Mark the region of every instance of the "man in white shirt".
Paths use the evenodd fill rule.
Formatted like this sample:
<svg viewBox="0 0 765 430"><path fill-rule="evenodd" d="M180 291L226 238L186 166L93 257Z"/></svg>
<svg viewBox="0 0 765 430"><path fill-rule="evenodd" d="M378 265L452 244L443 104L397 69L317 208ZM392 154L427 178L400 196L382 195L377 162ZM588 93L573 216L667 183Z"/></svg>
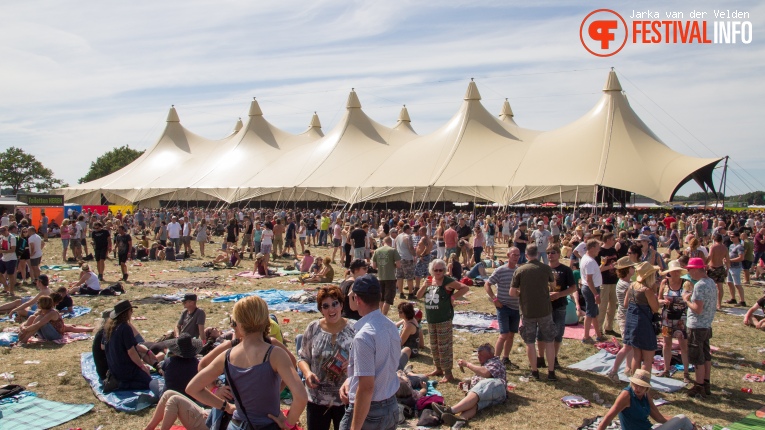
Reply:
<svg viewBox="0 0 765 430"><path fill-rule="evenodd" d="M167 224L167 230L168 238L173 245L176 255L179 251L180 245L180 239L182 232L182 228L178 221L177 217L173 215L171 223Z"/></svg>
<svg viewBox="0 0 765 430"><path fill-rule="evenodd" d="M580 268L582 283L582 296L584 297L586 305L586 312L584 322L584 327L585 333L582 342L586 344L594 344L595 342L590 336L590 329L593 324L597 338L595 339L599 342L604 340L597 318L599 313L600 297L600 287L602 284L602 276L600 266L595 259L600 251L600 242L595 239L591 239L586 242L586 252L582 257L580 264Z"/></svg>
<svg viewBox="0 0 765 430"><path fill-rule="evenodd" d="M31 226L27 228L30 235L27 240L30 253L30 261L32 280L37 279L40 275L40 265L43 254L43 242L41 237L36 232L35 227Z"/></svg>
<svg viewBox="0 0 765 430"><path fill-rule="evenodd" d="M539 259L541 261L545 264L549 264L549 260L546 251L549 245L549 240L552 235L550 231L546 230L544 225L544 221L540 220L537 224L538 229L531 233L531 238L537 246L538 249Z"/></svg>
<svg viewBox="0 0 765 430"><path fill-rule="evenodd" d="M14 223L9 226L0 226L0 253L2 256L0 259L0 273L4 286L3 294L7 293L10 297L14 297L14 290L16 283L16 270L17 266L16 245L16 238L13 232L16 228L16 224Z"/></svg>

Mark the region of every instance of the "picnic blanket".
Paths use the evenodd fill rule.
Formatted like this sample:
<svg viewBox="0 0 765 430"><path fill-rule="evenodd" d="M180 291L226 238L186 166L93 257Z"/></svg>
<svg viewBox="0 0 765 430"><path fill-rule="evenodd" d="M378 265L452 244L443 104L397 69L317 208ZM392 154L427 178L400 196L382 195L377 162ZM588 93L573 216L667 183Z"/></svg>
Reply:
<svg viewBox="0 0 765 430"><path fill-rule="evenodd" d="M8 430L48 429L72 420L90 411L95 406L91 404L70 404L52 401L39 398L33 393L24 391L12 401L0 403L0 428Z"/></svg>
<svg viewBox="0 0 765 430"><path fill-rule="evenodd" d="M238 273L234 276L241 277L257 279L263 278L266 276L261 275L256 272L250 271L243 271Z"/></svg>
<svg viewBox="0 0 765 430"><path fill-rule="evenodd" d="M74 318L82 316L91 312L91 308L87 307L77 306L73 306L73 312L69 313L63 313L62 316L64 318Z"/></svg>
<svg viewBox="0 0 765 430"><path fill-rule="evenodd" d="M137 281L132 285L140 287L166 288L187 289L215 288L220 286L218 283L219 278L215 275L210 277L189 277L171 280L161 280L145 282Z"/></svg>
<svg viewBox="0 0 765 430"><path fill-rule="evenodd" d="M731 315L739 316L743 317L747 312L750 308L742 307L724 307L719 311ZM765 314L762 309L759 309L753 313L754 316L765 317Z"/></svg>
<svg viewBox="0 0 765 430"><path fill-rule="evenodd" d="M1 333L0 334L0 346L6 346L4 347L10 346L18 342L18 333L10 332L3 332Z"/></svg>
<svg viewBox="0 0 765 430"><path fill-rule="evenodd" d="M581 323L576 325L569 325L565 326L563 338L569 339L582 340L584 337L584 327ZM594 335L594 329L591 333L591 335Z"/></svg>
<svg viewBox="0 0 765 430"><path fill-rule="evenodd" d="M284 268L280 268L277 270L277 274L281 276L300 275L303 273L299 270L285 270Z"/></svg>
<svg viewBox="0 0 765 430"><path fill-rule="evenodd" d="M26 343L34 344L51 342L55 344L63 345L72 343L77 341L86 340L91 338L88 333L65 333L61 339L50 341L38 338L33 336Z"/></svg>
<svg viewBox="0 0 765 430"><path fill-rule="evenodd" d="M470 311L465 312L455 312L453 320L452 320L454 328L461 331L468 331L472 333L481 333L494 332L498 330L498 324L496 315L485 313Z"/></svg>
<svg viewBox="0 0 765 430"><path fill-rule="evenodd" d="M605 350L600 350L595 354L577 363L572 364L567 368L590 371L604 375L613 367L615 355L609 353ZM654 375L651 379L652 388L657 391L666 392L675 392L685 387L685 385L682 380L660 377ZM629 379L624 373L625 366L624 362L620 368L619 375L620 380L629 383Z"/></svg>
<svg viewBox="0 0 765 430"><path fill-rule="evenodd" d="M250 292L234 294L213 298L211 301L215 303L230 302L235 302L243 298L256 295L262 298L267 304L269 308L273 310L307 312L318 312L315 304L292 302L288 300L293 296L303 294L303 291L285 291L273 289L267 290L259 290Z"/></svg>
<svg viewBox="0 0 765 430"><path fill-rule="evenodd" d="M730 424L725 426L717 425L713 425L713 430L729 429L730 430L748 430L761 429L765 428L765 419L756 417L755 413L751 413L741 420Z"/></svg>
<svg viewBox="0 0 765 430"><path fill-rule="evenodd" d="M192 266L188 266L190 267L181 267L178 269L193 273L203 272L207 272L212 270L212 268L210 267Z"/></svg>
<svg viewBox="0 0 765 430"><path fill-rule="evenodd" d="M80 267L76 265L42 265L44 266L40 266L40 270L66 271L69 270L80 270Z"/></svg>
<svg viewBox="0 0 765 430"><path fill-rule="evenodd" d="M83 376L90 385L93 392L99 400L113 407L119 411L128 412L136 412L158 403L159 398L148 390L133 390L117 391L106 394L102 389L102 383L96 371L91 352L81 353L81 371ZM160 375L153 374L152 379L163 379Z"/></svg>
<svg viewBox="0 0 765 430"><path fill-rule="evenodd" d="M174 294L157 294L139 299L138 298L135 302L139 304L175 304L182 301L184 294L180 293Z"/></svg>

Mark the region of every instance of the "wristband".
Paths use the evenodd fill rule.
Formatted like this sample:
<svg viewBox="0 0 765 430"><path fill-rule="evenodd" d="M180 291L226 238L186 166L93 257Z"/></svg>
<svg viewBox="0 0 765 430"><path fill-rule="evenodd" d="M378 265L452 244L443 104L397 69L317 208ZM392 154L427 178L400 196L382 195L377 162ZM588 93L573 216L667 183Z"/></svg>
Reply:
<svg viewBox="0 0 765 430"><path fill-rule="evenodd" d="M495 297L491 300L494 302L498 302L499 301L497 297Z"/></svg>

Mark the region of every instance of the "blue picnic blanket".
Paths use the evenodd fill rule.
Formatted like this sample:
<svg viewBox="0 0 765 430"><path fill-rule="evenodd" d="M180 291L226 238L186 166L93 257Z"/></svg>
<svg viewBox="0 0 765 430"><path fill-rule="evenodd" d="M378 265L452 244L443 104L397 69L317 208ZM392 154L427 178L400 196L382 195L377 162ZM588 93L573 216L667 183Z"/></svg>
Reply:
<svg viewBox="0 0 765 430"><path fill-rule="evenodd" d="M117 391L106 394L102 389L102 382L97 373L91 352L81 353L81 371L83 376L90 385L93 392L99 400L113 407L119 411L128 412L136 412L158 403L159 398L148 390L131 390ZM163 380L161 376L153 374L151 378Z"/></svg>
<svg viewBox="0 0 765 430"><path fill-rule="evenodd" d="M262 298L267 304L270 310L275 310L288 311L292 310L300 312L317 312L316 303L307 303L303 304L296 302L290 302L289 298L297 294L302 294L302 291L285 291L274 289L268 290L261 290L218 297L210 300L215 303L226 302L235 302L243 298L255 295Z"/></svg>
<svg viewBox="0 0 765 430"><path fill-rule="evenodd" d="M614 366L615 355L610 353L605 350L600 350L599 352L579 362L568 366L571 369L585 370L590 371L604 375ZM652 390L670 393L678 391L686 386L682 380L660 377L653 375L651 379ZM622 363L618 375L620 380L629 384L629 378L625 375L624 371L626 367L625 363Z"/></svg>
<svg viewBox="0 0 765 430"><path fill-rule="evenodd" d="M73 306L73 312L69 313L62 313L62 317L65 318L74 318L82 316L91 312L91 308L87 307L75 306Z"/></svg>
<svg viewBox="0 0 765 430"><path fill-rule="evenodd" d="M48 429L70 421L90 411L95 406L91 404L67 404L38 398L34 392L25 391L17 395L0 402L0 429L8 430Z"/></svg>
<svg viewBox="0 0 765 430"><path fill-rule="evenodd" d="M4 332L0 333L0 346L4 346L6 347L18 342L18 333L7 332Z"/></svg>

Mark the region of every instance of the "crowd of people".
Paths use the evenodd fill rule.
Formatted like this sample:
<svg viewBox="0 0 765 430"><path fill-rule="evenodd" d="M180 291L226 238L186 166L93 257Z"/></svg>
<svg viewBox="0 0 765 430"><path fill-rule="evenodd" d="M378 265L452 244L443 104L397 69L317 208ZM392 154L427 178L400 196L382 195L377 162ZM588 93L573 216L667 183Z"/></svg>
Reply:
<svg viewBox="0 0 765 430"><path fill-rule="evenodd" d="M39 270L45 240L27 220L11 221L5 214L0 222L0 253L4 292L13 298L16 279L36 281L39 294L6 302L0 309L22 320L21 336L48 339L83 328L64 325L60 312L72 307L71 294L101 294L105 259L117 259L123 281L128 281L128 259L185 259L194 254L194 240L202 257L213 236L222 235L220 253L212 264L239 265L249 254L255 274L271 277L274 260L303 273L302 283L331 284L339 260L344 273L340 285L320 285L316 302L320 316L296 340L295 354L286 347L279 326L259 297L249 297L236 302L228 331L209 326L194 294L185 295L179 324L155 342L146 342L130 320L135 305L124 299L103 315L105 325L95 333L93 358L106 390L151 389L162 399L147 428L169 428L178 418L187 429L206 428L225 419L229 429L291 428L305 409L308 430L396 428L400 405L411 407L426 403L438 420L460 429L481 410L506 401L507 371L521 368L509 359L516 333L526 346L529 378L556 381L561 344L572 301L576 320L584 319L584 344L622 339L610 377L616 383L623 363L631 383L619 396L600 426L604 429L617 415L625 428L647 428L649 416L666 429L690 429L694 425L685 416L667 417L657 412L648 389L659 338L666 365L672 360L672 341L679 342L688 397L708 396L712 394L710 341L715 313L725 304L747 307L743 285L761 277L765 268L765 221L760 214L658 213L500 212L479 216L474 212L359 210L190 209L162 210L141 209L132 214L72 214L60 227L63 261L71 250L82 271L78 281L53 293ZM478 346L477 363L463 358L455 360L460 370L468 369L476 375L459 383L466 396L449 406L427 394L428 379L435 376L442 383L456 382L454 367L453 303L469 291L472 284L481 284L496 311L499 333L495 343ZM413 373L408 360L422 356L426 328L433 370L425 375ZM279 394L286 386L294 398L287 416L279 410ZM765 304L765 296L747 311L743 323L764 329L753 313ZM387 317L398 296L398 324ZM152 370L164 374L164 387L152 381ZM333 248L323 260L313 249ZM96 260L96 272L85 260ZM686 370L695 365L694 379ZM226 384L217 381L225 373Z"/></svg>

